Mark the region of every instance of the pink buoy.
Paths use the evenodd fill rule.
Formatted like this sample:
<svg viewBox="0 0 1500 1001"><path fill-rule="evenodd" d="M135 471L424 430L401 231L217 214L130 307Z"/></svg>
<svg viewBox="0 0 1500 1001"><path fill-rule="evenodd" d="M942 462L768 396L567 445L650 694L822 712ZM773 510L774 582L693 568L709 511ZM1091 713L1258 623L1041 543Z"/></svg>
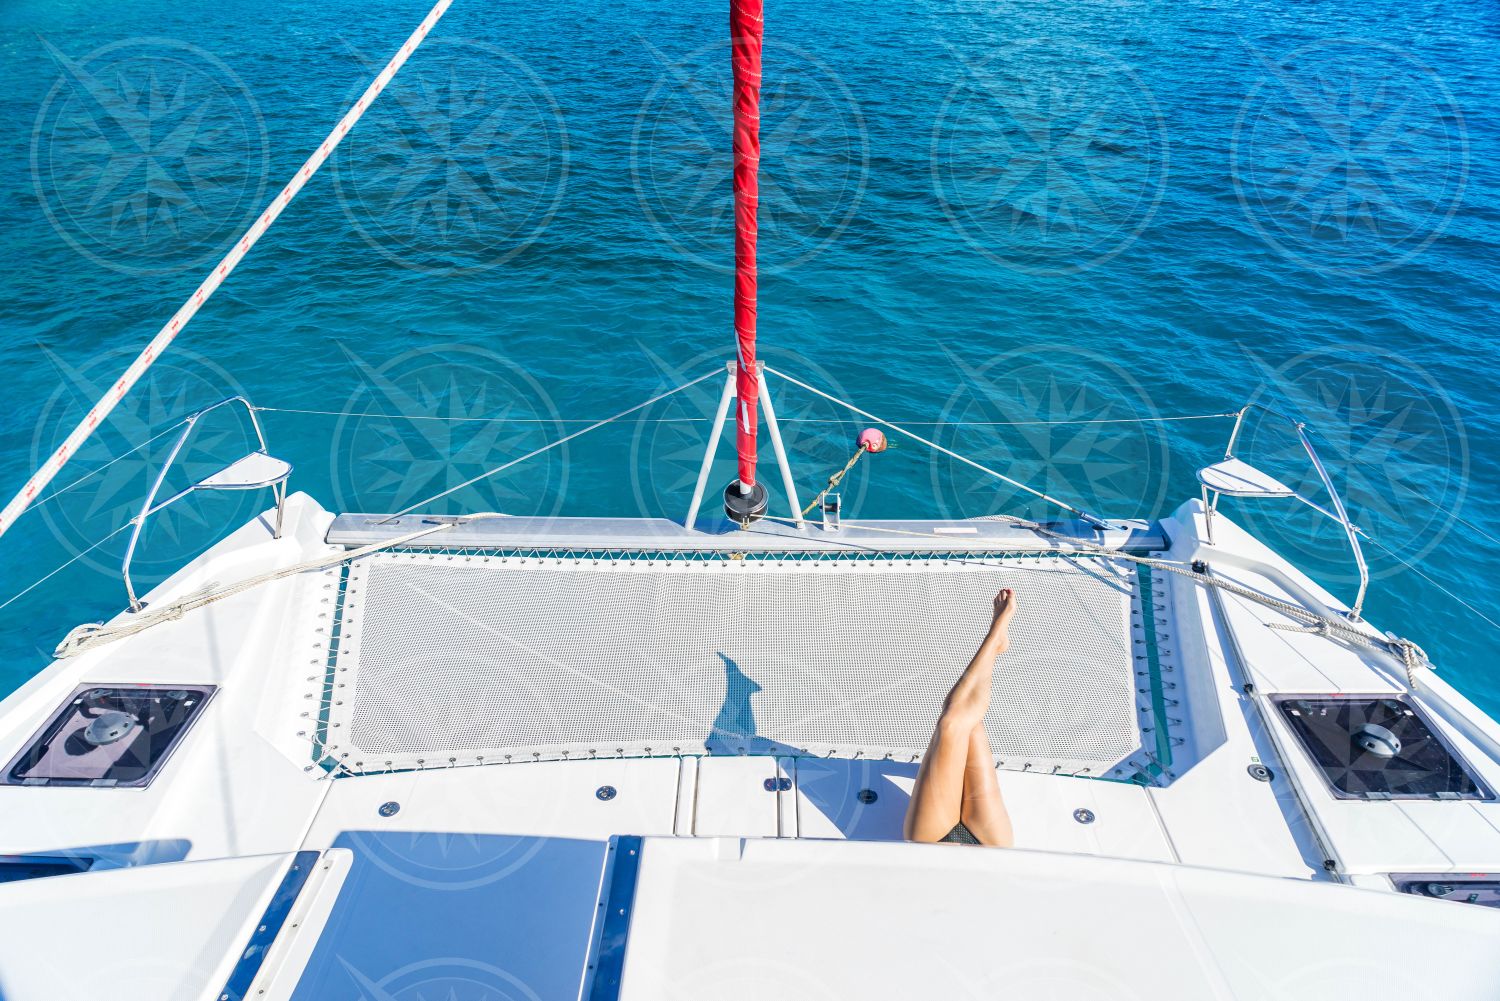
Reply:
<svg viewBox="0 0 1500 1001"><path fill-rule="evenodd" d="M857 444L859 448L872 453L877 453L885 450L888 445L886 437L882 431L872 428L867 428L860 433L857 440Z"/></svg>

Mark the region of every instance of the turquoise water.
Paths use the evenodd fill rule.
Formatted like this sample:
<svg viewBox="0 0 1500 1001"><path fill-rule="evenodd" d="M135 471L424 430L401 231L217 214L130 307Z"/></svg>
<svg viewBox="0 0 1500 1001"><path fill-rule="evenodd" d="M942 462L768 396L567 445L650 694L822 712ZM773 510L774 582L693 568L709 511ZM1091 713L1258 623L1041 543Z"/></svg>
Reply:
<svg viewBox="0 0 1500 1001"><path fill-rule="evenodd" d="M1116 516L1164 513L1195 492L1194 468L1222 454L1228 420L1128 421L1220 413L1253 399L1307 419L1358 521L1390 548L1373 552L1372 620L1421 641L1447 676L1492 712L1500 712L1494 645L1497 471L1495 306L1500 297L1500 11L1484 2L902 2L776 1L767 14L760 334L770 364L1073 503ZM5 599L129 519L171 438L129 451L191 409L238 392L262 405L271 449L297 464L293 484L335 509L403 508L718 365L731 354L726 15L717 8L627 0L604 5L458 3L402 75L56 486L100 470L30 513L0 543ZM295 4L229 0L213 5L17 0L0 7L0 194L6 237L0 284L0 482L17 487L291 174L425 11L421 2ZM714 380L450 496L445 509L683 516L717 384ZM859 465L843 489L855 517L1043 513L1046 508L918 445L907 444ZM0 611L0 690L35 673L68 627L119 609L119 535ZM804 499L848 457L859 422L818 396L773 383ZM257 498L219 495L163 515L144 541L138 575L149 585L256 510ZM1342 595L1353 591L1339 535L1305 511L1227 502L1226 509ZM1282 426L1253 421L1242 449L1289 482L1316 487ZM227 416L204 423L182 476L240 449L244 428ZM732 476L726 451L712 483Z"/></svg>

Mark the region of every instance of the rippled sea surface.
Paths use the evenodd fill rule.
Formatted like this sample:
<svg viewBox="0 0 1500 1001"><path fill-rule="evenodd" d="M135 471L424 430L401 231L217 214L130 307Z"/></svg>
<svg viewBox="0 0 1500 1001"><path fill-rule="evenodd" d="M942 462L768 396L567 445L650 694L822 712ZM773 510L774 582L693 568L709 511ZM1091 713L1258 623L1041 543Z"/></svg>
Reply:
<svg viewBox="0 0 1500 1001"><path fill-rule="evenodd" d="M1490 712L1500 712L1496 656L1500 467L1497 319L1500 271L1500 7L1476 0L1032 2L769 2L763 103L761 349L772 366L1077 506L1117 516L1165 514L1196 492L1194 469L1223 455L1229 420L1154 420L1224 413L1254 400L1305 420L1358 521L1373 537L1370 619L1423 643L1443 672ZM408 506L721 365L732 353L727 14L710 4L484 4L458 0L412 61L215 297L53 486L61 489L0 541L3 601L66 560L81 559L0 609L0 689L11 690L39 669L68 627L118 611L123 533L88 551L132 517L173 436L131 451L195 408L237 393L262 406L271 449L296 463L293 484L335 510L389 511ZM289 179L426 11L421 2L216 3L12 1L0 7L0 193L5 237L0 275L0 481L9 497ZM434 509L683 516L719 383L712 380L450 495ZM847 517L953 517L1049 509L943 455L909 442L859 465L844 486ZM772 381L804 500L850 455L858 418L806 390ZM1227 500L1226 510L1340 594L1353 595L1352 568L1337 531L1308 510ZM159 517L141 545L138 576L149 586L258 509L259 497L226 494L195 500ZM1283 423L1255 418L1240 451L1310 494L1318 484ZM246 428L226 414L202 424L170 486L239 452ZM732 476L727 449L711 479L716 489Z"/></svg>

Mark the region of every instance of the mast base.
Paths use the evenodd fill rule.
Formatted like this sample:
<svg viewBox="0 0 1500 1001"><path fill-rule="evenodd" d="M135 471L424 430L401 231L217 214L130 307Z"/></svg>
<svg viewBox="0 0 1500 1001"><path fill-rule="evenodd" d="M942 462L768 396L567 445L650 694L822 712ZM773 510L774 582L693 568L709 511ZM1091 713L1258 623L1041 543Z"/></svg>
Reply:
<svg viewBox="0 0 1500 1001"><path fill-rule="evenodd" d="M745 528L765 515L768 505L768 493L764 484L759 482L753 484L748 494L741 491L740 481L736 479L729 483L724 492L724 509L727 518Z"/></svg>

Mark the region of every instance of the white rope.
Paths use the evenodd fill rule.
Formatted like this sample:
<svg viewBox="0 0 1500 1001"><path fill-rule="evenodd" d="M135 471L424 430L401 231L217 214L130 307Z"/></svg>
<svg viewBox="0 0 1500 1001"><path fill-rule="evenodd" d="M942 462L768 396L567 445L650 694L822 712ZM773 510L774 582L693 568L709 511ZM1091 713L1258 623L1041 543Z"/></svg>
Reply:
<svg viewBox="0 0 1500 1001"><path fill-rule="evenodd" d="M150 438L62 487L33 502L31 506L36 507L46 503L67 492L118 462L145 448L182 425L186 421L178 421Z"/></svg>
<svg viewBox="0 0 1500 1001"><path fill-rule="evenodd" d="M86 623L71 630L58 646L54 654L59 659L78 655L97 646L134 635L163 622L180 620L187 612L241 593L266 583L303 573L326 570L380 551L401 546L423 537L477 520L506 516L496 513L480 513L447 521L360 548L270 571L244 579L222 588L215 582L210 582L188 596L170 604L148 611L132 613L129 618L116 624Z"/></svg>
<svg viewBox="0 0 1500 1001"><path fill-rule="evenodd" d="M889 428L903 435L1034 496L1064 509L1093 524L1102 525L1102 521L1084 511L948 449L903 427L875 416L847 402L811 386L766 365L765 371L841 406L859 415Z"/></svg>
<svg viewBox="0 0 1500 1001"><path fill-rule="evenodd" d="M436 494L415 503L383 519L379 524L384 524L485 479L492 477L507 469L589 432L685 390L706 380L722 375L722 368L699 377L609 417L595 422L586 427L551 442Z"/></svg>
<svg viewBox="0 0 1500 1001"><path fill-rule="evenodd" d="M7 530L70 459L144 373L154 363L276 219L399 70L448 7L452 0L440 0L362 95L251 226L99 401L0 513L0 536Z"/></svg>

